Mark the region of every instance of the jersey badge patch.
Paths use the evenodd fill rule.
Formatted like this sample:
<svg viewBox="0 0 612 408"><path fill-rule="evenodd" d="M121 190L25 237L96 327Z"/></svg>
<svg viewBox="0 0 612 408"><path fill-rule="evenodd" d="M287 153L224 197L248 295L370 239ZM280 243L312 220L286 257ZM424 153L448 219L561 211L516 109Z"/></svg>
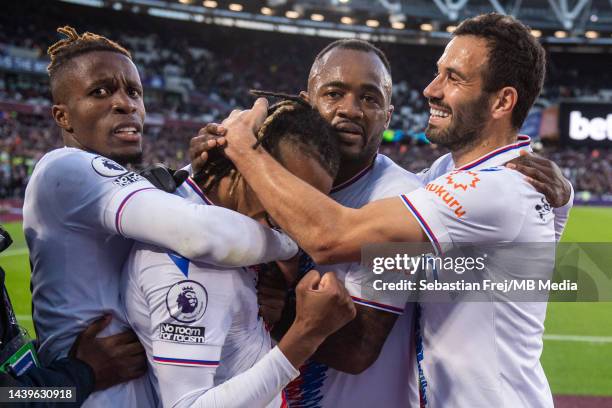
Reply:
<svg viewBox="0 0 612 408"><path fill-rule="evenodd" d="M550 213L552 209L550 205L543 196L541 199L541 203L540 204L536 204L535 209L538 214L538 215L543 222L545 220L545 216Z"/></svg>
<svg viewBox="0 0 612 408"><path fill-rule="evenodd" d="M113 184L115 184L121 187L124 187L139 181L143 180L145 178L135 173L131 172L116 178L113 182Z"/></svg>
<svg viewBox="0 0 612 408"><path fill-rule="evenodd" d="M92 166L95 171L100 175L104 177L115 177L120 176L126 174L128 170L114 161L105 157L100 156L96 156L92 161Z"/></svg>
<svg viewBox="0 0 612 408"><path fill-rule="evenodd" d="M466 211L461 204L455 197L451 192L449 187L442 186L434 183L430 183L426 185L425 189L430 192L434 194L434 196L439 198L452 210L453 210L456 217L459 218L463 217L466 213Z"/></svg>
<svg viewBox="0 0 612 408"><path fill-rule="evenodd" d="M469 188L475 188L480 180L480 179L476 173L469 171L456 171L446 176L447 185L451 185L456 189L461 189L465 191Z"/></svg>
<svg viewBox="0 0 612 408"><path fill-rule="evenodd" d="M173 285L168 291L166 297L166 304L169 314L176 320L183 323L192 323L200 319L204 314L207 307L208 297L206 289L196 281L190 280L183 280Z"/></svg>
<svg viewBox="0 0 612 408"><path fill-rule="evenodd" d="M160 325L159 339L161 340L180 343L203 344L205 343L205 327L201 327L181 325L166 323Z"/></svg>

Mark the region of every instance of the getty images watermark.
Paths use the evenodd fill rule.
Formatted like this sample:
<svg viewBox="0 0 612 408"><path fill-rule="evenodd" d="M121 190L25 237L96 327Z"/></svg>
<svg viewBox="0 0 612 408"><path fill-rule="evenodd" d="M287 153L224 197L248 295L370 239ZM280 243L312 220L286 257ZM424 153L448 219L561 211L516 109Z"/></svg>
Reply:
<svg viewBox="0 0 612 408"><path fill-rule="evenodd" d="M593 244L506 243L502 244L474 244L446 245L443 254L432 254L430 245L420 244L379 244L365 246L362 251L362 273L350 275L351 285L357 285L363 296L385 302L400 297L409 301L429 302L492 301L612 301L612 243Z"/></svg>

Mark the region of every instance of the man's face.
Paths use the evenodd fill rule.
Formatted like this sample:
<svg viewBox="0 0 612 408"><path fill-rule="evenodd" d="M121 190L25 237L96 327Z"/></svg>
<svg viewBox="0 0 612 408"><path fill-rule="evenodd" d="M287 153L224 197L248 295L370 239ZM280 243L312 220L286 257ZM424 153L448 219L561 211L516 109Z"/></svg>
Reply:
<svg viewBox="0 0 612 408"><path fill-rule="evenodd" d="M139 161L142 155L142 132L145 115L141 81L136 67L130 59L120 53L105 51L98 51L84 54L73 59L62 75L60 85L68 89L62 89L62 97L54 107L54 118L68 136L68 145L90 151L112 159L122 164ZM60 112L60 120L56 112Z"/></svg>
<svg viewBox="0 0 612 408"><path fill-rule="evenodd" d="M365 164L371 160L378 149L383 132L389 123L393 109L390 105L391 79L379 57L375 53L353 50L336 48L324 55L312 68L309 79L307 99L334 128L339 136L342 161L361 161Z"/></svg>
<svg viewBox="0 0 612 408"><path fill-rule="evenodd" d="M482 91L483 85L482 73L487 63L487 45L484 39L468 35L453 38L438 61L438 67L436 76L423 92L430 104L430 115L426 135L431 142L448 147L452 152L475 143L481 138L483 130L490 119L490 95Z"/></svg>

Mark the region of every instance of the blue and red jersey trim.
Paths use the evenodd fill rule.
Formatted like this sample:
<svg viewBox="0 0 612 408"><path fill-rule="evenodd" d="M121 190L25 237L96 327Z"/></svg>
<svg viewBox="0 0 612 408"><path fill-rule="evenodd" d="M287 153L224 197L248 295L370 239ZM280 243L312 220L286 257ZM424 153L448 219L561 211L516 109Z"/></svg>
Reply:
<svg viewBox="0 0 612 408"><path fill-rule="evenodd" d="M127 203L136 193L147 190L154 190L157 188L151 187L145 187L147 188L142 188L134 191L127 195L123 200L119 206L118 210L115 217L115 227L117 231L120 235L123 235L121 228L121 220L122 214Z"/></svg>
<svg viewBox="0 0 612 408"><path fill-rule="evenodd" d="M420 213L409 200L406 195L400 195L405 204L411 212L415 217L426 234L431 243L433 244L436 250L437 254L442 254L442 248L433 231L427 223Z"/></svg>
<svg viewBox="0 0 612 408"><path fill-rule="evenodd" d="M416 321L414 333L415 339L415 348L418 374L419 396L419 404L420 408L426 408L428 404L427 393L428 383L422 365L424 357L424 345L420 321L422 313L420 305L416 303L415 320Z"/></svg>
<svg viewBox="0 0 612 408"><path fill-rule="evenodd" d="M220 363L219 361L201 360L187 359L171 358L169 357L153 356L153 361L164 364L169 364L190 366L213 367L218 367Z"/></svg>
<svg viewBox="0 0 612 408"><path fill-rule="evenodd" d="M342 183L336 186L332 187L331 191L330 189L330 194L337 192L355 183L365 176L374 166L376 161L376 157L370 165L365 168L349 179Z"/></svg>
<svg viewBox="0 0 612 408"><path fill-rule="evenodd" d="M522 148L530 145L531 141L530 136L523 135L519 135L518 138L519 141L517 143L502 147L493 151L490 153L478 159L457 169L459 170L469 170L489 160L494 157L509 151Z"/></svg>
<svg viewBox="0 0 612 408"><path fill-rule="evenodd" d="M321 408L321 400L323 399L322 390L323 385L327 377L328 366L309 359L305 364L300 367L300 375L286 386L285 393L287 404L290 408Z"/></svg>
<svg viewBox="0 0 612 408"><path fill-rule="evenodd" d="M191 177L188 177L185 182L186 182L195 193L208 205L213 205L213 203L208 199L204 193L197 184Z"/></svg>
<svg viewBox="0 0 612 408"><path fill-rule="evenodd" d="M381 310L387 311L396 314L403 314L405 309L383 304L368 300L362 299L354 296L350 296L355 303L370 307Z"/></svg>

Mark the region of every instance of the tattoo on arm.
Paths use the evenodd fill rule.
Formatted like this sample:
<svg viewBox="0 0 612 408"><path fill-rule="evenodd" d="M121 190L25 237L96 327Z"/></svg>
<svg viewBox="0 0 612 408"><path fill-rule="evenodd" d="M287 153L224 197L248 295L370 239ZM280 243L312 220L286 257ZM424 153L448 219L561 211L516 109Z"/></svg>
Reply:
<svg viewBox="0 0 612 408"><path fill-rule="evenodd" d="M316 361L327 365L337 370L353 374L359 374L374 363L378 357L388 335L393 327L398 316L395 314L356 304L357 310L357 317L341 329L327 338L312 358Z"/></svg>

